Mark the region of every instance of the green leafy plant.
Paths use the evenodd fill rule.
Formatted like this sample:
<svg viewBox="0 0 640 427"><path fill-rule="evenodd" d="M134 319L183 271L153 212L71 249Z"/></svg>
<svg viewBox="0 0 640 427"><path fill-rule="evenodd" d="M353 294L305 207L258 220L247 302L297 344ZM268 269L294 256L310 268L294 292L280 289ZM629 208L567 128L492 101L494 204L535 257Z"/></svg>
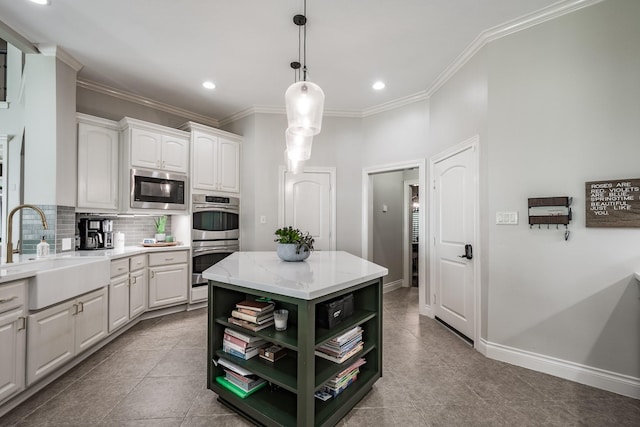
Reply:
<svg viewBox="0 0 640 427"><path fill-rule="evenodd" d="M280 228L275 231L276 239L273 241L283 244L296 244L296 253L299 254L301 249L305 252L312 251L314 250L314 239L308 232L302 233L299 229L295 229L290 226Z"/></svg>
<svg viewBox="0 0 640 427"><path fill-rule="evenodd" d="M167 218L167 216L163 215L164 216L157 217L154 219L156 231L158 233L165 233L165 229Z"/></svg>

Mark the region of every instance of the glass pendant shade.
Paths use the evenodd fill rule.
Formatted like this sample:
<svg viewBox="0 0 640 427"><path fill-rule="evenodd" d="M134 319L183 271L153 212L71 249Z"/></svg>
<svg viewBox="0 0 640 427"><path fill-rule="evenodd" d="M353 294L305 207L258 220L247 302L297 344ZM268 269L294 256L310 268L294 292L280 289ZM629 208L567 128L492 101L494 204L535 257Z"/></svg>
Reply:
<svg viewBox="0 0 640 427"><path fill-rule="evenodd" d="M311 157L311 153L313 136L307 136L294 133L290 127L285 131L286 147L289 159L293 161L303 161L307 160Z"/></svg>
<svg viewBox="0 0 640 427"><path fill-rule="evenodd" d="M323 113L324 101L325 96L322 90L317 84L307 81L300 81L293 84L286 90L285 97L285 102L289 129L296 135L311 136L320 133Z"/></svg>
<svg viewBox="0 0 640 427"><path fill-rule="evenodd" d="M303 172L303 168L305 163L305 161L301 160L293 160L289 157L288 152L286 149L284 152L285 156L285 160L287 164L287 171L293 174L298 174L302 172Z"/></svg>

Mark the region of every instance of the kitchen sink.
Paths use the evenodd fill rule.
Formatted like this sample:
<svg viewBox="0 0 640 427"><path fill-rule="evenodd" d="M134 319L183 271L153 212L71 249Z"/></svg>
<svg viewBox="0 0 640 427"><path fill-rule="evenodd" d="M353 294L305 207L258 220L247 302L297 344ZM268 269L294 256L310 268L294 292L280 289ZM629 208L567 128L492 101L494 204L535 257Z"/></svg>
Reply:
<svg viewBox="0 0 640 427"><path fill-rule="evenodd" d="M63 257L27 262L22 268L30 268L36 273L28 279L29 309L34 310L40 309L62 301L67 300L109 284L110 278L110 263L108 258Z"/></svg>

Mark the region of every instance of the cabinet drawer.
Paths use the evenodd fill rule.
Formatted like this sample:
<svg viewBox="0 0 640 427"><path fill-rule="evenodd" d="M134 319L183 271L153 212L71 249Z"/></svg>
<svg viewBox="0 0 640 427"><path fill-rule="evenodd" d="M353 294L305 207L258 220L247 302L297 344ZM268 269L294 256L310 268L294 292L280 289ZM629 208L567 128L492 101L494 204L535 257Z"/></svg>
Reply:
<svg viewBox="0 0 640 427"><path fill-rule="evenodd" d="M4 285L0 285L0 312L23 306L25 303L25 281L20 281Z"/></svg>
<svg viewBox="0 0 640 427"><path fill-rule="evenodd" d="M111 278L125 274L129 272L129 258L122 258L124 259L115 260L111 261L110 270L110 276Z"/></svg>
<svg viewBox="0 0 640 427"><path fill-rule="evenodd" d="M140 255L134 256L130 258L129 271L135 271L143 268L146 267L146 255L142 254L144 255Z"/></svg>
<svg viewBox="0 0 640 427"><path fill-rule="evenodd" d="M166 252L162 252L149 254L149 266L157 266L170 264L187 263L188 261L188 251L168 251Z"/></svg>

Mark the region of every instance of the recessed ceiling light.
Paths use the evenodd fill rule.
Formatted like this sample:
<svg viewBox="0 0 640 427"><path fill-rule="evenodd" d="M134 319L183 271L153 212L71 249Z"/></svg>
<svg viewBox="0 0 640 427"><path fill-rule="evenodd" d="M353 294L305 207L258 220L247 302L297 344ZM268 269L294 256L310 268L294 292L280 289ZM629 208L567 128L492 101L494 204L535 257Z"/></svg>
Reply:
<svg viewBox="0 0 640 427"><path fill-rule="evenodd" d="M39 5L49 5L50 1L48 0L30 0L30 1Z"/></svg>
<svg viewBox="0 0 640 427"><path fill-rule="evenodd" d="M209 89L213 89L217 86L212 82L210 81L206 81L202 84L204 88Z"/></svg>
<svg viewBox="0 0 640 427"><path fill-rule="evenodd" d="M372 86L373 89L376 90L381 90L385 88L385 83L381 81L376 81Z"/></svg>

